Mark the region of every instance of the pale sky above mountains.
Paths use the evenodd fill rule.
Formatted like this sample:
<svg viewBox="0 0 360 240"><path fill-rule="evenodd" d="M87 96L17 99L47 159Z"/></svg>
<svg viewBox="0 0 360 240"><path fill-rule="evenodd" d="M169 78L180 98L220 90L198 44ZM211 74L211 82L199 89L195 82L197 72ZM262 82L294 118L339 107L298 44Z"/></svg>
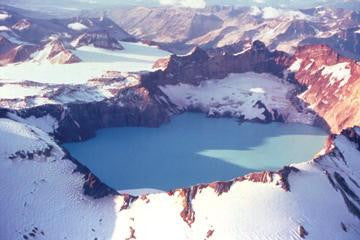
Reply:
<svg viewBox="0 0 360 240"><path fill-rule="evenodd" d="M355 2L360 4L360 0L0 0L0 3L21 6L22 4L30 7L32 6L41 6L65 8L91 8L118 5L135 5L152 6L169 5L186 7L197 8L203 8L209 5L231 5L248 6L250 5L280 7L291 8L305 8L323 5L334 5L341 7L352 6Z"/></svg>

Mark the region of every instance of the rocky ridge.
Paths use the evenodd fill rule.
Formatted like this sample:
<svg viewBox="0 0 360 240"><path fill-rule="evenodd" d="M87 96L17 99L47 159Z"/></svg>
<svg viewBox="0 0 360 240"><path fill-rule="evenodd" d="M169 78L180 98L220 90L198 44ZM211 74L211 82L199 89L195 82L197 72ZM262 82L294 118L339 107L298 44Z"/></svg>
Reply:
<svg viewBox="0 0 360 240"><path fill-rule="evenodd" d="M358 109L358 105L360 90L360 67L358 63L348 58L343 57L326 45L313 45L309 46L300 47L295 54L293 60L296 71L295 78L301 85L305 86L306 91L300 95L301 99L308 103L310 107L326 120L334 133L340 133L343 129L358 125L360 124L360 117Z"/></svg>
<svg viewBox="0 0 360 240"><path fill-rule="evenodd" d="M319 7L300 10L250 7L213 6L204 9L192 10L177 8L149 8L141 7L128 10L118 9L113 9L110 15L118 24L130 33L139 38L156 43L164 48L177 53L185 53L195 46L200 46L207 49L231 46L235 44L243 45L241 51L246 48L247 43L259 40L263 42L272 50L279 50L293 54L298 46L313 44L327 44L344 56L358 58L359 54L359 22L359 11L339 9L327 7ZM209 20L204 21L205 26L196 24L200 15ZM202 29L209 30L203 33Z"/></svg>
<svg viewBox="0 0 360 240"><path fill-rule="evenodd" d="M78 48L82 46L92 45L96 47L101 48L112 50L123 50L124 48L115 38L111 37L109 33L105 31L101 31L99 32L85 33L79 36L79 37L72 41L71 45L76 48Z"/></svg>

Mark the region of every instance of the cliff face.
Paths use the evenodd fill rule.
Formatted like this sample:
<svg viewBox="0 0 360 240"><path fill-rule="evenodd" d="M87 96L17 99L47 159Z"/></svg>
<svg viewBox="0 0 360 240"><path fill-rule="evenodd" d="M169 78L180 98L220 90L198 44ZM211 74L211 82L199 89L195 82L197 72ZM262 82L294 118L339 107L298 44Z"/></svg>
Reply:
<svg viewBox="0 0 360 240"><path fill-rule="evenodd" d="M224 116L229 117L234 117L244 120L263 122L279 121L284 122L298 122L321 126L327 129L326 123L319 118L315 112L306 108L303 102L295 96L301 91L300 85L292 79L287 77L286 71L290 66L291 58L288 54L278 51L269 51L263 43L256 40L248 50L235 54L231 54L221 51L212 51L211 56L201 48L195 48L190 54L183 56L174 55L166 59L161 59L153 66L162 69L155 72L144 75L141 84L150 89L159 88L167 96L166 101L174 104L179 111L200 111L214 117Z"/></svg>
<svg viewBox="0 0 360 240"><path fill-rule="evenodd" d="M189 83L197 86L201 81L211 79L220 79L224 78L230 73L238 73L251 72L262 73L266 72L281 77L283 76L283 72L287 67L291 57L285 53L277 51L269 51L263 43L259 41L255 41L250 49L240 54L235 55L231 54L218 54L211 57L202 48L195 48L189 55L183 56L172 55L168 60L162 59L155 63L155 67L164 69L163 73L156 73L152 76L148 77L158 82L157 83L162 85L166 84Z"/></svg>
<svg viewBox="0 0 360 240"><path fill-rule="evenodd" d="M281 78L285 77L288 68L295 75L293 80L290 73L287 80L303 87L296 87L295 92L288 94L293 104L299 109L305 109L304 103L308 104L308 110L313 111L326 121L320 124L323 126L329 125L330 130L334 133L340 133L343 129L355 126L360 125L360 112L358 108L360 92L360 65L353 60L343 57L326 45L312 45L300 47L292 57L282 52L276 51L270 52L263 43L256 41L249 50L243 52L238 54L216 54L210 57L205 51L200 48L196 48L191 54L184 56L172 56L167 59L162 59L157 62L155 66L164 70L149 75L144 78L144 84L149 82L167 86L182 84L187 84L197 86L210 79L223 79L230 73L242 73L246 72L265 73L270 73ZM306 90L303 93L302 88Z"/></svg>
<svg viewBox="0 0 360 240"><path fill-rule="evenodd" d="M330 126L332 132L339 133L343 129L354 126L360 125L359 97L360 95L360 65L356 62L350 59L341 56L330 48L324 45L313 45L299 48L295 54L292 66L296 72L295 77L297 81L308 89L299 97L310 105L309 107L325 119Z"/></svg>
<svg viewBox="0 0 360 240"><path fill-rule="evenodd" d="M137 86L117 92L114 97L97 101L79 102L52 104L47 104L15 111L11 111L16 116L22 118L25 123L27 118L34 118L38 120L45 119L49 122L53 121L56 123L46 127L47 131L53 135L61 142L82 141L95 136L95 131L101 128L114 127L134 126L139 127L157 127L169 120L170 115L165 106L158 102L154 98L147 89Z"/></svg>
<svg viewBox="0 0 360 240"><path fill-rule="evenodd" d="M9 40L2 36L0 36L0 65L4 65L12 63L20 62L28 60L30 58L31 54L35 52L38 48L38 47L31 45L20 45L10 42Z"/></svg>
<svg viewBox="0 0 360 240"><path fill-rule="evenodd" d="M122 50L124 49L122 45L106 31L96 31L98 32L85 33L81 35L72 42L72 46L76 48L83 46L92 45L96 47L101 48L112 50Z"/></svg>

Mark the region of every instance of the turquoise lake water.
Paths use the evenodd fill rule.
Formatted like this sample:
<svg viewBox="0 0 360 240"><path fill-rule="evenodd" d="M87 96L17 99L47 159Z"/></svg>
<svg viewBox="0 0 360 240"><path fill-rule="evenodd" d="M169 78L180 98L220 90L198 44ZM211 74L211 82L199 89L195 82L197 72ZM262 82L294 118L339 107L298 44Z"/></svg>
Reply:
<svg viewBox="0 0 360 240"><path fill-rule="evenodd" d="M291 124L275 123L267 124L245 123L240 124L234 119L219 119L207 118L204 114L187 113L173 118L171 123L165 124L159 128L111 128L98 131L96 137L85 142L65 144L64 147L69 150L72 155L88 167L105 183L118 190L128 189L151 188L164 190L221 180L228 180L251 172L265 170L276 170L290 164L309 160L324 146L326 139L326 134L322 129L300 124Z"/></svg>

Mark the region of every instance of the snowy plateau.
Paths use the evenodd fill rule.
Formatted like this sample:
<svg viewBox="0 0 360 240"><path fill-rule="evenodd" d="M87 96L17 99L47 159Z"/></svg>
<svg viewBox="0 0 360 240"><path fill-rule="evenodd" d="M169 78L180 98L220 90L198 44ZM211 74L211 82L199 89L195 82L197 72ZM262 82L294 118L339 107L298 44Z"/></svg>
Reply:
<svg viewBox="0 0 360 240"><path fill-rule="evenodd" d="M359 100L360 92L359 37L360 15L358 11L325 7L296 10L263 7L208 6L203 9L191 9L173 6L115 8L99 15L103 10L84 12L80 15L55 19L37 12L0 4L0 240L28 240L32 239L61 240L147 240L158 239L189 240L230 240L234 239L263 240L324 240L360 240L360 119ZM132 127L156 130L172 121L175 117L190 113L200 113L209 118L232 118L238 124L252 123L261 124L306 124L320 129L327 134L326 143L314 156L302 162L292 162L279 168L241 174L230 180L200 183L165 191L147 187L135 189L114 189L66 150L64 144L94 139L100 129ZM186 169L181 174L187 177Z"/></svg>

